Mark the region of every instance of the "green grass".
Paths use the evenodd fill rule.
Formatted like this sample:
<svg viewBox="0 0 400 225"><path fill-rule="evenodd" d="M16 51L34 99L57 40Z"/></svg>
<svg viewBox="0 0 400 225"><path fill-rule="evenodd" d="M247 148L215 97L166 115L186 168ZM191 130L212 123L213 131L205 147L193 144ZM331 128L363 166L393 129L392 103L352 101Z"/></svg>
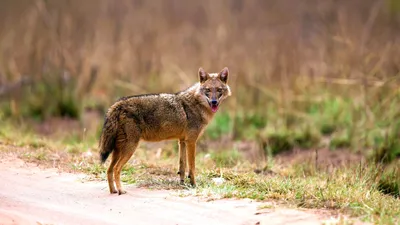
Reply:
<svg viewBox="0 0 400 225"><path fill-rule="evenodd" d="M386 89L379 89L369 92L367 98L361 98L359 94L342 87L335 88L329 87L324 90L315 90L317 98L313 98L312 90L301 90L296 94L307 96L300 101L293 98L284 99L285 103L273 94L280 91L270 89L265 104L261 103L248 110L237 106L234 112L222 111L217 114L204 133L204 142L225 140L231 137L228 141L247 141L256 142L264 155L268 156L268 162L257 162L258 167L252 165L245 159L239 150L234 148L212 149L197 154L197 188L191 188L188 184L181 186L178 181L177 168L178 164L176 143L167 146L157 158L155 150L137 151L132 162L123 171L123 181L140 187L170 189L176 189L180 195L191 195L206 196L210 198L250 198L260 200L272 200L297 207L335 209L374 223L395 224L400 222L397 216L400 211L399 189L400 183L399 161L400 153L400 95L396 90ZM54 163L54 155L60 158L58 163L71 170L92 174L95 179L105 180L105 167L98 164L97 151L98 132L88 134L83 131L68 132L65 136L56 140L50 140L38 136L22 121L17 121L18 130L13 123L4 123L0 128L0 141L4 144L23 148L21 155L24 159L43 163L50 162ZM358 162L351 166L331 169L327 171L310 164L280 165L274 162L273 156L295 149L319 149L321 148L338 149L361 153L368 159L367 164L359 165ZM272 173L258 174L254 172L259 167L266 167ZM1 121L6 121L8 110L2 110L0 116ZM216 184L212 178L223 178L225 182ZM57 110L42 115L60 115ZM45 90L38 98L40 104L44 103L42 96ZM59 96L62 101L67 99ZM31 108L30 102L26 107Z"/></svg>
<svg viewBox="0 0 400 225"><path fill-rule="evenodd" d="M15 98L11 98L7 101L2 101L0 104L0 108L4 117L21 118L28 118L38 120L43 120L50 117L62 117L79 118L81 113L82 103L82 99L78 97L76 92L77 82L75 77L68 75L69 76L62 75L63 71L54 71L51 73L43 74L41 82L35 82L29 86L25 86L20 91L20 97Z"/></svg>
<svg viewBox="0 0 400 225"><path fill-rule="evenodd" d="M214 161L216 166L219 167L233 167L238 164L238 163L241 159L240 153L235 149L231 150L224 150L214 151L210 154L211 159Z"/></svg>
<svg viewBox="0 0 400 225"><path fill-rule="evenodd" d="M226 138L255 141L269 154L274 155L296 148L304 149L315 148L346 149L372 155L380 162L389 162L400 156L400 147L398 135L400 130L400 110L400 93L396 87L388 84L381 87L368 87L364 90L362 85L348 86L346 85L311 83L301 75L297 78L303 82L288 81L287 85L294 93L282 96L282 89L274 83L266 86L255 85L251 90L241 86L237 88L235 98L236 106L228 108L228 103L222 107L204 132L204 139L216 141ZM10 99L0 104L0 119L15 118L33 118L40 120L54 116L66 116L74 118L80 118L84 105L101 105L100 102L88 102L91 96L79 98L77 94L77 81L72 76L70 80L65 80L59 71L55 70L51 73L43 75L42 81L22 90L21 97L17 100ZM84 142L80 133L68 137L75 140L63 140L67 142ZM249 97L253 92L257 93L257 105ZM120 95L129 94L121 91ZM148 85L156 85L155 82Z"/></svg>
<svg viewBox="0 0 400 225"><path fill-rule="evenodd" d="M221 113L216 115L213 121L208 126L206 131L206 135L210 138L215 140L216 139L220 138L221 136L228 135L232 130L233 123L228 113L221 112Z"/></svg>
<svg viewBox="0 0 400 225"><path fill-rule="evenodd" d="M293 99L286 99L287 105L283 104L275 94L280 92L272 88L266 91L266 98L272 98L265 105L261 104L248 110L238 107L234 113L229 113L222 112L216 115L215 119L205 132L205 138L216 140L227 135L237 140L256 140L267 154L274 155L294 149L312 149L316 148L345 149L374 157L376 162L389 163L400 156L400 143L399 139L400 129L400 105L400 96L397 90L390 87L383 87L372 90L364 94L364 99L356 87L354 91L345 86L336 86L332 85L321 91L317 87L312 95L313 90L302 90L297 94L306 96L300 101ZM259 87L263 92L265 88Z"/></svg>
<svg viewBox="0 0 400 225"><path fill-rule="evenodd" d="M253 172L257 167L247 162L236 149L212 151L208 153L199 152L196 159L197 163L197 188L192 188L187 180L185 185L180 185L177 173L178 161L175 144L171 143L167 149L172 153L163 153L160 158L155 157L156 151L139 149L131 161L123 170L122 179L125 183L152 189L171 189L181 196L193 195L207 197L211 199L226 198L249 198L262 201L267 200L272 200L284 205L293 207L333 209L356 217L366 221L383 224L395 224L399 222L400 203L399 194L400 168L398 162L393 162L387 165L371 163L338 168L331 170L322 170L309 163L282 166L270 161L268 169L273 173L263 174L257 174ZM30 133L28 129L21 131L7 125L0 128L0 139L3 144L16 146L16 148L22 148L20 155L23 159L40 163L44 165L54 166L54 153L68 156L57 158L57 167L62 165L66 170L84 172L91 175L89 179L97 179L106 180L106 165L100 165L97 155L95 138L79 138L75 135L69 136L62 140L55 141L39 137ZM223 178L223 183L214 182L213 178ZM87 155L90 151L93 155Z"/></svg>
<svg viewBox="0 0 400 225"><path fill-rule="evenodd" d="M382 179L392 182L400 177L390 177L382 176L378 165L358 166L337 169L332 172L313 170L315 173L305 176L297 169L309 167L309 165L297 166L295 171L294 166L280 170L275 170L276 174L266 176L253 173L250 168L198 168L197 187L192 189L188 183L180 186L175 170L176 165L162 165L146 164L130 166L124 169L123 181L141 187L156 189L177 189L182 196L193 195L214 199L223 198L247 198L259 200L273 200L283 204L304 208L317 208L338 210L343 213L347 213L366 221L384 224L394 224L399 223L400 203L398 186L392 190L392 194L382 193ZM221 184L214 183L212 178L222 178L226 181ZM393 196L393 190L398 194Z"/></svg>
<svg viewBox="0 0 400 225"><path fill-rule="evenodd" d="M344 134L340 134L340 135L333 136L330 141L329 146L330 149L347 149L352 147L351 139L348 135Z"/></svg>

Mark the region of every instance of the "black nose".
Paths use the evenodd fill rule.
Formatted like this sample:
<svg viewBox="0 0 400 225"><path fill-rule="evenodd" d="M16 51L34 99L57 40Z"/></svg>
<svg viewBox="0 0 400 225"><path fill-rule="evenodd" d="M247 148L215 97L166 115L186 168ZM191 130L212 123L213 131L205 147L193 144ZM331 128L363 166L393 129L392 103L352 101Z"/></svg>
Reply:
<svg viewBox="0 0 400 225"><path fill-rule="evenodd" d="M217 100L213 100L212 99L211 104L215 105L219 102Z"/></svg>

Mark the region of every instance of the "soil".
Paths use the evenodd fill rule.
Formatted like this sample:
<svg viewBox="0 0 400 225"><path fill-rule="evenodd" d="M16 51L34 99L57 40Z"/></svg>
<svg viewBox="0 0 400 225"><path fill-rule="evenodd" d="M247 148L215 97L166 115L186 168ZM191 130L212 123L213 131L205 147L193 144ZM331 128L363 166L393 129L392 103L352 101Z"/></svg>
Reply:
<svg viewBox="0 0 400 225"><path fill-rule="evenodd" d="M165 190L151 190L124 185L127 191L126 195L112 195L108 193L106 181L88 181L86 175L60 172L56 169L43 169L34 164L27 163L12 154L2 153L0 160L0 224L4 225L13 224L156 224L287 224L320 224L331 218L331 214L323 210L310 210L288 209L275 206L273 202L257 202L247 199L242 200L226 199L210 201L196 197L179 197L177 191ZM269 204L271 207L261 207Z"/></svg>

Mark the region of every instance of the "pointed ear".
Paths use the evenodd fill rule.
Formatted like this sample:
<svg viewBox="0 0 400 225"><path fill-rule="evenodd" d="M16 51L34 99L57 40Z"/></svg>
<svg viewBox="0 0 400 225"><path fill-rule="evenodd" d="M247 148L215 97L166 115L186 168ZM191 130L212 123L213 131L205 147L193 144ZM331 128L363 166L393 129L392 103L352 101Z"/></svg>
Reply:
<svg viewBox="0 0 400 225"><path fill-rule="evenodd" d="M219 74L219 78L223 83L227 83L228 79L229 71L227 67L225 67Z"/></svg>
<svg viewBox="0 0 400 225"><path fill-rule="evenodd" d="M200 67L198 72L199 78L200 83L202 83L206 81L208 78L209 80L209 74L205 72L203 68Z"/></svg>

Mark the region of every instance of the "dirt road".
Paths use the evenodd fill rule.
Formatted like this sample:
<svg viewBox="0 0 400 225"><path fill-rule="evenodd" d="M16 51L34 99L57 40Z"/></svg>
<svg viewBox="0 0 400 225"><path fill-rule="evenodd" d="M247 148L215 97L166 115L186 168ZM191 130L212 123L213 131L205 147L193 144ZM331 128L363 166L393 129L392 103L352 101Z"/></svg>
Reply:
<svg viewBox="0 0 400 225"><path fill-rule="evenodd" d="M127 186L128 195L109 195L105 182L82 181L85 175L60 173L55 169L41 169L33 165L27 164L21 160L14 157L2 157L0 161L0 224L136 224L261 224L321 224L323 219L327 219L327 215L313 212L288 209L258 209L261 203L254 202L250 200L228 200L206 201L193 197L178 197L175 191L160 190L150 190Z"/></svg>

